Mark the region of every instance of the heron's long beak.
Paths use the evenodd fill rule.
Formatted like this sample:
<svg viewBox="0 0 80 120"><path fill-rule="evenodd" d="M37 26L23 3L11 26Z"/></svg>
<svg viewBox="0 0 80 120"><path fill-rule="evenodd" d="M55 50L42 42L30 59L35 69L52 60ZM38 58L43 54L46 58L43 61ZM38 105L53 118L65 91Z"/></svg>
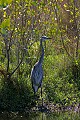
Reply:
<svg viewBox="0 0 80 120"><path fill-rule="evenodd" d="M52 39L48 37L44 40L49 40Z"/></svg>
<svg viewBox="0 0 80 120"><path fill-rule="evenodd" d="M42 36L41 40L43 41L51 39L50 37Z"/></svg>
<svg viewBox="0 0 80 120"><path fill-rule="evenodd" d="M52 39L48 37L47 39Z"/></svg>

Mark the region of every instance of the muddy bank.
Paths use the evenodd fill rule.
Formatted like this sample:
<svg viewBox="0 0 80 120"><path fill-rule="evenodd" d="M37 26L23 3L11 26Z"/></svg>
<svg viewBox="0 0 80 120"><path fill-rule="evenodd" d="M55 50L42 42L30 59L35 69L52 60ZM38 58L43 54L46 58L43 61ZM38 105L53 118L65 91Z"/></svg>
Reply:
<svg viewBox="0 0 80 120"><path fill-rule="evenodd" d="M44 103L42 107L42 105L38 105L37 107L37 105L30 110L34 112L35 111L48 112L63 112L67 111L80 112L80 104L78 103L79 104L74 104L70 106L65 106L58 104L48 103Z"/></svg>

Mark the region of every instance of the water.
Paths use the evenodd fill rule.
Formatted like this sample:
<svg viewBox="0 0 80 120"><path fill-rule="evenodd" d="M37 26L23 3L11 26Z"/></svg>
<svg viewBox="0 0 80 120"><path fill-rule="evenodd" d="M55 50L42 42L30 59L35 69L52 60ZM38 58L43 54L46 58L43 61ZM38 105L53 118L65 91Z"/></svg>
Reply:
<svg viewBox="0 0 80 120"><path fill-rule="evenodd" d="M0 114L0 120L80 120L80 113L71 112L67 112L53 113L46 113L36 112L28 114L24 114L10 113L4 112Z"/></svg>

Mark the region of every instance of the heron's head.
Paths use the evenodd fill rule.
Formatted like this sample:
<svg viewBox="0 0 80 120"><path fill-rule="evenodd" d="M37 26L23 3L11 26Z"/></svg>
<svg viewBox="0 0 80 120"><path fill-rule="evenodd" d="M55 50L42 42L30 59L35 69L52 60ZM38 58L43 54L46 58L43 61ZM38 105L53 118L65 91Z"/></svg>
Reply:
<svg viewBox="0 0 80 120"><path fill-rule="evenodd" d="M42 36L41 39L43 41L51 39L52 38L50 38L46 36Z"/></svg>

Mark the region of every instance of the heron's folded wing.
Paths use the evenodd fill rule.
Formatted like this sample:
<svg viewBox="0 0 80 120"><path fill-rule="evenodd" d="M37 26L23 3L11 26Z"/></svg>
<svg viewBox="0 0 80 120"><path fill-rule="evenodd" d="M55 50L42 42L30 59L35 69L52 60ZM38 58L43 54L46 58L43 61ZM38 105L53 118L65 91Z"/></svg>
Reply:
<svg viewBox="0 0 80 120"><path fill-rule="evenodd" d="M39 68L35 67L32 72L32 76L31 76L33 81L33 85L34 84L38 86L40 84L41 84L43 77L43 73L42 66L37 67Z"/></svg>

